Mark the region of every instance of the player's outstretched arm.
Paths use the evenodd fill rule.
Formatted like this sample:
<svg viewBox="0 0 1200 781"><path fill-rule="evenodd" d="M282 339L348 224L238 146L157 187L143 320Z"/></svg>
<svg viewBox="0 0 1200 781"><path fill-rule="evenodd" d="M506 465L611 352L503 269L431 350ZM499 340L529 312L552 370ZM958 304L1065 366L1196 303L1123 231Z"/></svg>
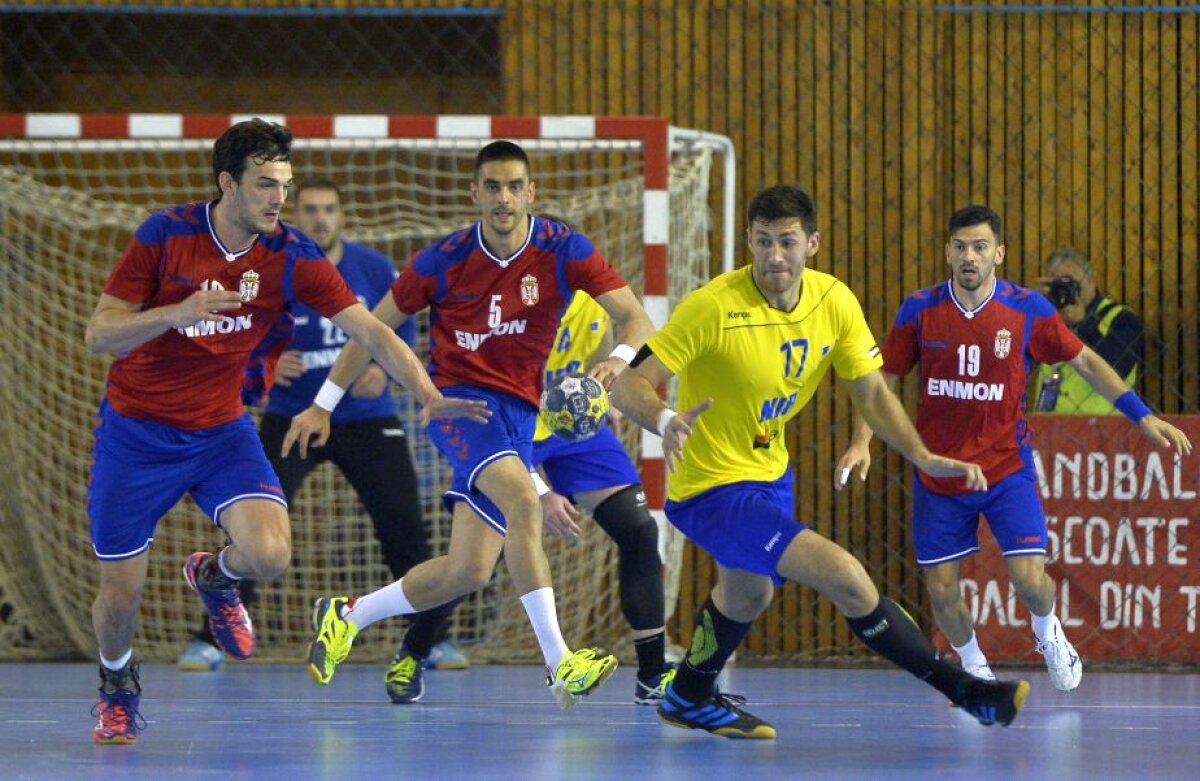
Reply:
<svg viewBox="0 0 1200 781"><path fill-rule="evenodd" d="M610 389L617 375L625 369L636 352L655 331L653 323L630 288L626 286L598 296L596 300L610 316L621 341L606 358L597 361L588 372L606 388Z"/></svg>
<svg viewBox="0 0 1200 781"><path fill-rule="evenodd" d="M865 481L871 464L870 443L873 437L872 430L856 407L854 413L851 440L846 450L834 465L834 488L840 492L848 482L852 474L857 474L861 482ZM888 388L894 396L898 390L900 378L892 374L880 371Z"/></svg>
<svg viewBox="0 0 1200 781"><path fill-rule="evenodd" d="M386 295L370 314L360 305L353 305L332 318L352 339L343 350L331 371L328 380L344 390L365 370L372 357L422 405L421 422L426 423L435 418L463 417L485 423L491 414L483 401L443 397L413 351L394 331L406 316L399 311L390 295Z"/></svg>
<svg viewBox="0 0 1200 781"><path fill-rule="evenodd" d="M125 353L157 337L170 329L187 327L203 321L221 322L225 317L224 313L242 307L238 291L210 290L198 290L186 299L176 304L156 307L143 311L140 303L130 302L102 293L85 330L85 340L88 350L95 354L108 352Z"/></svg>
<svg viewBox="0 0 1200 781"><path fill-rule="evenodd" d="M1153 414L1135 392L1128 389L1119 375L1101 356L1086 345L1077 356L1069 363L1090 385L1097 392L1138 425L1144 435L1158 446L1174 448L1182 454L1190 454L1192 447L1190 440L1183 431Z"/></svg>
<svg viewBox="0 0 1200 781"><path fill-rule="evenodd" d="M333 320L352 340L344 346L328 375L328 380L344 389L350 387L370 364L373 355L390 375L399 382L423 404L429 399L440 395L412 350L393 333L406 317L396 306L392 297L389 293L383 297L373 311L368 313L362 305L351 306L334 316ZM385 331L390 333L390 338L383 337Z"/></svg>
<svg viewBox="0 0 1200 781"><path fill-rule="evenodd" d="M919 469L933 477L965 477L968 489L983 491L988 487L980 466L934 454L924 444L896 395L890 390L880 371L875 371L847 383L857 412L875 434L896 449Z"/></svg>

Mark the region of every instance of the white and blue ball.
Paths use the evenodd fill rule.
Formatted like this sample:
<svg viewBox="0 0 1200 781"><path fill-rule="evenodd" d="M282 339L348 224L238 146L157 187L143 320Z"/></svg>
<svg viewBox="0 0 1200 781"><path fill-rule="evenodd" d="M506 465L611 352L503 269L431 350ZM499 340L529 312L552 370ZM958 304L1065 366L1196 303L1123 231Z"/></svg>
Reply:
<svg viewBox="0 0 1200 781"><path fill-rule="evenodd" d="M547 386L542 394L539 417L555 436L571 441L582 441L594 436L603 427L604 419L610 408L608 393L599 381L588 375L577 373L563 373Z"/></svg>

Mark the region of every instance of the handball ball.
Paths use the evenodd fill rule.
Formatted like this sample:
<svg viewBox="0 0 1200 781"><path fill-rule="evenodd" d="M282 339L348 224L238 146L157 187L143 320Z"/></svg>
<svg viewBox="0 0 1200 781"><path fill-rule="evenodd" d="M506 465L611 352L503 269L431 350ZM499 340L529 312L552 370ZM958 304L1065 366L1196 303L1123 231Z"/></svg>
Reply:
<svg viewBox="0 0 1200 781"><path fill-rule="evenodd" d="M563 373L546 387L541 398L539 415L544 424L558 437L571 441L581 441L590 438L602 428L605 416L610 408L608 393L600 382L592 377L578 373Z"/></svg>

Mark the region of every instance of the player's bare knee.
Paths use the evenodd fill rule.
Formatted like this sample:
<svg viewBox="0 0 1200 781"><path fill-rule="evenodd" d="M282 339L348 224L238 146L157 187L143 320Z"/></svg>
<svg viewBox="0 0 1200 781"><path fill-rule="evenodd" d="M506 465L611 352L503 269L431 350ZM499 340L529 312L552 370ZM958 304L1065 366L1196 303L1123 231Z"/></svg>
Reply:
<svg viewBox="0 0 1200 781"><path fill-rule="evenodd" d="M273 535L267 534L249 542L238 543L237 549L248 562L252 572L236 572L239 576L252 578L259 581L269 581L280 577L286 570L290 563L291 553L290 539L284 535Z"/></svg>
<svg viewBox="0 0 1200 781"><path fill-rule="evenodd" d="M465 561L456 561L452 560L446 574L446 580L458 597L483 589L490 581L495 568L494 562L486 562L477 560Z"/></svg>
<svg viewBox="0 0 1200 781"><path fill-rule="evenodd" d="M775 590L772 583L764 578L762 587L754 587L744 583L732 588L722 583L717 588L718 594L713 595L718 608L726 615L738 621L751 621L769 607Z"/></svg>
<svg viewBox="0 0 1200 781"><path fill-rule="evenodd" d="M136 613L139 608L144 584L116 579L103 579L93 607L111 616L123 616Z"/></svg>
<svg viewBox="0 0 1200 781"><path fill-rule="evenodd" d="M852 615L861 615L874 609L879 600L879 593L860 561L848 552L844 551L831 564L830 576L824 594L839 607L842 611Z"/></svg>
<svg viewBox="0 0 1200 781"><path fill-rule="evenodd" d="M952 579L936 578L927 578L926 584L932 607L936 610L947 610L956 606L961 599L958 581Z"/></svg>
<svg viewBox="0 0 1200 781"><path fill-rule="evenodd" d="M1035 573L1023 574L1020 578L1014 574L1011 579L1018 598L1027 608L1040 615L1046 614L1053 608L1055 587L1054 581L1043 571Z"/></svg>

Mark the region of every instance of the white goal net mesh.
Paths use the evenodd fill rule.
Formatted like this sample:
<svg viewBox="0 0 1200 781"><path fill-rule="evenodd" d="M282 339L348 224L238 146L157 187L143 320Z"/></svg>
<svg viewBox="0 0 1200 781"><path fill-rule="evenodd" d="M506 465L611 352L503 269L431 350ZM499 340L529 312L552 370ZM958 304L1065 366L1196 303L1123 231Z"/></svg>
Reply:
<svg viewBox="0 0 1200 781"><path fill-rule="evenodd" d="M0 658L93 657L95 650L90 611L97 577L85 514L92 418L101 395L109 358L86 353L83 330L106 277L137 224L158 208L213 194L208 142L157 141L5 142L0 149L0 340L5 346L5 369L0 375L0 488ZM450 141L298 141L292 163L298 181L317 178L335 180L343 190L348 238L384 251L400 264L426 243L475 220L478 214L466 195L474 153L488 139ZM391 581L367 516L336 467L325 463L310 476L292 506L294 562L282 580L260 586L253 612L261 660L299 660L309 639L309 610L317 595L366 593ZM537 209L563 217L588 234L637 291L642 291L644 162L639 147L625 142L542 142L528 144L538 188ZM186 555L220 544L224 535L186 498L159 522L135 645L140 658L172 661L201 619L202 608L179 574ZM634 657L616 591L616 549L595 524L585 522L585 538L574 545L547 538L562 628L568 642L606 645L627 660ZM671 303L707 278L709 265L709 191L711 151L699 147L672 154L670 185L671 222L669 274ZM457 610L451 631L477 661L537 662L541 657L502 563L489 588L468 598ZM449 519L439 499L449 471L420 429L411 403L401 395L432 547L442 553L448 541ZM377 623L356 642L356 662L389 658L402 636L403 620ZM634 432L626 431L627 443L636 454Z"/></svg>

